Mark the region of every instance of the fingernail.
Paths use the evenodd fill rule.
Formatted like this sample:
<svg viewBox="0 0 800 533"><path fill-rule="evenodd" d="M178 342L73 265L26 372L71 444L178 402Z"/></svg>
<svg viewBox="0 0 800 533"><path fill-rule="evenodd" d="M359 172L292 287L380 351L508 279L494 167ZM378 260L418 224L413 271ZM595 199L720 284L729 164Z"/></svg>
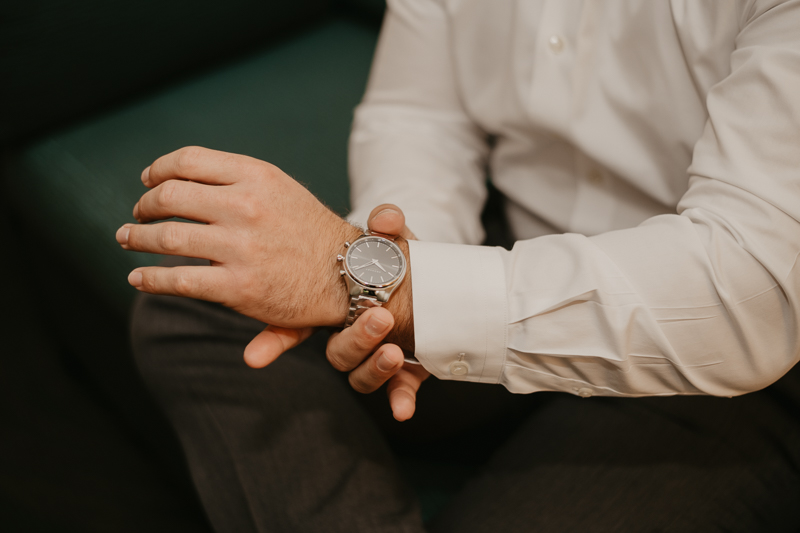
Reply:
<svg viewBox="0 0 800 533"><path fill-rule="evenodd" d="M381 354L376 363L379 370L383 372L388 372L394 368L395 364L385 353Z"/></svg>
<svg viewBox="0 0 800 533"><path fill-rule="evenodd" d="M141 181L146 185L147 185L149 181L150 165L143 170L143 171L141 175Z"/></svg>
<svg viewBox="0 0 800 533"><path fill-rule="evenodd" d="M139 220L139 211L138 202L134 205L133 212L133 217L138 220Z"/></svg>
<svg viewBox="0 0 800 533"><path fill-rule="evenodd" d="M389 324L381 320L375 316L371 316L365 326L367 331L371 335L376 336L380 335L385 332L389 325Z"/></svg>
<svg viewBox="0 0 800 533"><path fill-rule="evenodd" d="M395 209L387 208L380 211L376 214L374 218L377 218L384 214L390 213L394 213L396 214L398 213Z"/></svg>
<svg viewBox="0 0 800 533"><path fill-rule="evenodd" d="M118 243L123 245L127 244L129 236L130 230L130 225L126 224L119 228L116 234L116 239Z"/></svg>
<svg viewBox="0 0 800 533"><path fill-rule="evenodd" d="M133 271L129 274L128 279L129 283L134 287L140 287L142 284L142 273L139 271Z"/></svg>

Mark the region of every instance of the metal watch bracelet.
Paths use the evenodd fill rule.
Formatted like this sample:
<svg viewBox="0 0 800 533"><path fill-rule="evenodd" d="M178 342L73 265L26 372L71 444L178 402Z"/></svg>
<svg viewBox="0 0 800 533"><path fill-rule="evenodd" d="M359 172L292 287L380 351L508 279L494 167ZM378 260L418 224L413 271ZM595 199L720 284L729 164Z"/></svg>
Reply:
<svg viewBox="0 0 800 533"><path fill-rule="evenodd" d="M378 307L382 305L375 296L360 295L350 296L350 304L347 316L344 325L345 328L352 326L356 319L366 310L374 307Z"/></svg>

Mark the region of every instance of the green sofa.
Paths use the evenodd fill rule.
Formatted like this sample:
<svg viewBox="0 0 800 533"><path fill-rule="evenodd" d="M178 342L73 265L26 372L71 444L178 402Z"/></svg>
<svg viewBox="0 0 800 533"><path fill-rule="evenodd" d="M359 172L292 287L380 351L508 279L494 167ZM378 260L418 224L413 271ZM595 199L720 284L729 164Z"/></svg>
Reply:
<svg viewBox="0 0 800 533"><path fill-rule="evenodd" d="M125 280L135 266L157 263L158 257L121 251L113 238L117 227L132 220L131 208L145 189L138 179L142 169L159 156L185 145L199 145L248 155L274 163L301 182L340 214L348 210L346 146L353 110L363 94L384 7L383 0L311 0L145 1L132 4L94 0L17 0L4 7L8 15L0 21L0 69L4 107L0 123L3 214L0 218L0 235L4 243L1 273L11 282L3 293L3 307L11 312L0 328L8 347L0 358L1 418L0 531L208 531L191 486L180 451L168 425L138 379L127 342L128 312L135 293ZM425 517L432 516L470 469L455 465L432 465L407 457L406 470L421 496Z"/></svg>
<svg viewBox="0 0 800 533"><path fill-rule="evenodd" d="M16 110L0 132L0 142L13 145L6 155L6 182L9 199L22 214L37 211L30 222L46 222L50 240L118 314L126 313L133 293L125 284L126 273L136 265L152 264L155 258L126 253L111 245L116 228L132 220L131 207L145 189L137 179L142 169L157 157L185 145L200 145L249 155L272 162L302 182L339 213L347 212L346 144L353 109L363 93L378 30L377 0L370 10L349 9L321 0L263 2L235 0L236 12L214 13L215 2L184 4L170 13L154 3L147 18L165 16L172 19L131 38L139 40L153 38L157 31L168 31L190 10L203 11L206 27L219 15L218 24L231 26L211 33L208 27L196 28L200 35L176 36L160 40L164 50L153 50L153 70L137 48L125 49L128 40L116 39L119 56L109 51L81 66L83 72L60 72L31 86L20 84L19 90L34 94L9 95L4 101L32 100L29 110ZM70 62L77 69L74 59L65 55L31 71L39 73ZM95 88L110 62L116 80L106 81L106 87ZM150 79L133 90L127 85L145 75ZM123 11L118 16L132 16L131 26L142 23L142 18ZM111 13L97 18L96 25L105 24ZM111 36L101 34L94 37L101 42ZM181 37L197 41L192 48ZM214 48L230 48L225 56ZM135 59L131 73L124 66ZM53 108L41 110L41 101ZM256 18L270 22L252 24Z"/></svg>

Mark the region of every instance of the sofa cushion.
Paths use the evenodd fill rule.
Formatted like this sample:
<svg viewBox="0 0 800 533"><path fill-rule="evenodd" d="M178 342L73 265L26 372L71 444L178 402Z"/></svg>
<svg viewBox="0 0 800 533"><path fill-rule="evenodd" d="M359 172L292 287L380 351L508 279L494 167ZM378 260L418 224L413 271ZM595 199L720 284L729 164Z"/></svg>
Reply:
<svg viewBox="0 0 800 533"><path fill-rule="evenodd" d="M187 145L198 145L248 155L269 161L304 183L337 212L344 213L348 205L346 147L353 110L363 93L376 37L375 29L342 19L324 23L285 43L131 105L50 136L12 156L8 175L11 200L17 211L42 228L41 234L62 252L104 296L108 302L124 313L136 291L125 282L129 271L137 266L157 263L158 257L122 251L113 239L119 225L133 221L131 211L136 200L146 191L139 178L142 169L161 155Z"/></svg>

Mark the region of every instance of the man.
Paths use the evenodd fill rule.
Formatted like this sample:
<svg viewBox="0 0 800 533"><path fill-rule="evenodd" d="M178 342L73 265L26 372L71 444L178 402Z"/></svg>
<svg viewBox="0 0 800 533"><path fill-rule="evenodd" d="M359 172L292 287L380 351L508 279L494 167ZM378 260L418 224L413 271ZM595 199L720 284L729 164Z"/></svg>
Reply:
<svg viewBox="0 0 800 533"><path fill-rule="evenodd" d="M579 401L590 396L740 395L765 388L789 371L798 360L800 221L800 74L800 2L549 3L409 0L390 3L365 100L357 111L351 141L352 219L381 234L396 235L411 270L384 308L371 309L328 343L327 357L358 391L369 392L387 380L394 417L407 420L428 371L441 379L501 384L513 392L558 391L572 393L526 411L528 417L498 450L484 473L455 500L433 527L443 531L615 530L795 530L800 523L795 503L800 495L800 427L791 410L800 406L796 371L765 392L733 400L702 398ZM185 149L157 160L141 177L151 189L133 212L141 223L179 215L208 225L124 226L117 239L130 249L209 259L212 264L136 269L128 279L142 291L212 300L270 325L256 336L258 324L206 304L153 299L140 301L134 343L144 371L176 425L209 515L218 530L419 531L421 526L390 462L389 453L363 410L311 356L277 356L308 338L315 327L342 325L349 301L335 257L362 232L327 211L300 185L267 163L201 149ZM507 216L517 242L512 251L478 246L484 237L479 218L487 165L496 187L505 195ZM441 411L467 415L482 402L477 392ZM234 367L230 358L249 342L244 359L261 373ZM402 348L415 354L423 368L403 363Z"/></svg>

